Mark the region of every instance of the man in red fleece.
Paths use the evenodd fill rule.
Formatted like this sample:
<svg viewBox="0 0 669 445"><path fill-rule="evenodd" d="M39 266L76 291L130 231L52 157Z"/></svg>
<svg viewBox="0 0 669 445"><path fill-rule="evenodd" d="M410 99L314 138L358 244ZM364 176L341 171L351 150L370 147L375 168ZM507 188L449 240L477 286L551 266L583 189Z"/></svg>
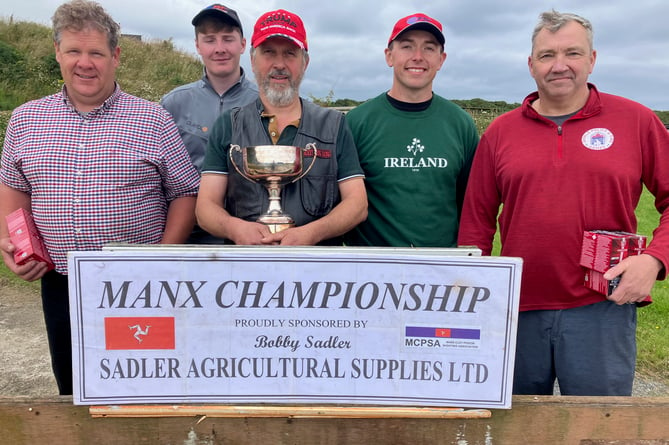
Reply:
<svg viewBox="0 0 669 445"><path fill-rule="evenodd" d="M465 200L458 241L459 245L476 245L486 254L490 254L500 206L499 223L503 256L523 257L523 276L521 288L514 384L515 394L552 394L556 378L562 395L631 395L636 357L636 310L640 303L646 303L655 280L664 278L669 260L669 134L655 114L644 106L623 98L599 92L588 80L596 61L590 21L576 15L550 11L542 14L532 37L532 52L528 59L529 70L537 85L537 91L529 95L520 107L496 119L483 135L475 156ZM579 264L583 231L596 229L636 232L637 224L634 212L644 185L656 197L656 207L662 215L652 241L644 254L625 259L606 273L606 279L622 276L618 288L608 297L583 286L584 271Z"/></svg>

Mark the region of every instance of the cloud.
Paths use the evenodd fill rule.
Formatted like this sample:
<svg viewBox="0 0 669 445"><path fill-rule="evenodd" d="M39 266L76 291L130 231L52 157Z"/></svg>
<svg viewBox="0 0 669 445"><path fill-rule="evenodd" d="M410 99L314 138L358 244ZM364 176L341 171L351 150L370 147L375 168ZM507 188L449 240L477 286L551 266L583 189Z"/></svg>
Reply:
<svg viewBox="0 0 669 445"><path fill-rule="evenodd" d="M602 91L625 96L658 110L669 110L669 36L665 23L669 15L669 3L661 0L635 0L633 7L608 0L533 0L508 0L501 2L494 0L451 0L447 2L436 0L392 0L379 3L348 0L325 2L259 0L254 1L232 0L221 2L238 11L249 41L256 18L265 11L281 8L300 14L307 26L311 60L302 88L303 96L325 97L333 90L335 98L368 99L388 89L392 80L392 71L386 66L383 54L391 29L397 19L415 12L425 12L444 24L448 57L434 84L434 91L450 99L478 98L519 102L536 87L527 70L531 34L540 12L553 8L582 15L592 21L595 31L595 47L598 51L597 65L591 78ZM171 39L177 48L194 54L193 31L190 20L199 10L216 0L99 0L121 25L124 33L140 34L146 39ZM47 24L61 0L35 0L20 2L0 0L0 10L4 16ZM243 65L250 73L248 54L243 57Z"/></svg>

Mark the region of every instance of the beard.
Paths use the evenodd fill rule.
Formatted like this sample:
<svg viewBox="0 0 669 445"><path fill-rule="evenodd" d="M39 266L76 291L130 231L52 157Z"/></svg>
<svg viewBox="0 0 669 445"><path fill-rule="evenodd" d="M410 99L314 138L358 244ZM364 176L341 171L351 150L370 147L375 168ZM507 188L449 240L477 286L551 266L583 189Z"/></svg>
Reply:
<svg viewBox="0 0 669 445"><path fill-rule="evenodd" d="M275 70L270 71L264 78L258 71L254 70L254 74L256 78L259 87L262 93L273 106L286 106L291 104L299 95L299 86L302 79L301 75L295 78L294 78L285 70ZM286 76L288 79L288 85L274 86L270 83L273 76Z"/></svg>

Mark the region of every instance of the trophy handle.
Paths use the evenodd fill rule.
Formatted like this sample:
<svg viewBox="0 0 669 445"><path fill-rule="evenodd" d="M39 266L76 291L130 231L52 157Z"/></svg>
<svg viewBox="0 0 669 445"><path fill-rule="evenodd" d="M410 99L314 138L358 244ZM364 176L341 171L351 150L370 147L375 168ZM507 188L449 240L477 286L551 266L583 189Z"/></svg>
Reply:
<svg viewBox="0 0 669 445"><path fill-rule="evenodd" d="M233 151L236 152L242 153L242 150L240 146L235 144L231 144L230 146L229 153L229 159L234 168L240 175L241 176L251 182L255 183L256 181L246 176L240 169L237 165L233 158Z"/></svg>
<svg viewBox="0 0 669 445"><path fill-rule="evenodd" d="M292 184L307 175L314 165L316 160L317 156L316 152L317 148L315 143L309 143L302 149L302 153L310 149L313 149L314 155L312 161L307 169L301 173L301 174L291 181Z"/></svg>

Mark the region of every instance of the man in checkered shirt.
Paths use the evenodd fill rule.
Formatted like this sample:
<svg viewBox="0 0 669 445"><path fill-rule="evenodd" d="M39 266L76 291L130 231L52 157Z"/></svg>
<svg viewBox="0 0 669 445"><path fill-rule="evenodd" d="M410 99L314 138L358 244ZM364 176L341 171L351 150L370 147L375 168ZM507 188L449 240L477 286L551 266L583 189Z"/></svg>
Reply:
<svg viewBox="0 0 669 445"><path fill-rule="evenodd" d="M42 300L54 374L61 394L72 394L72 359L67 278L67 251L99 250L106 243L176 244L184 242L193 228L195 201L200 180L170 115L158 105L124 93L115 82L115 72L119 62L119 27L98 3L86 0L73 0L57 8L53 18L55 51L64 81L62 92L23 104L14 111L7 128L0 171L0 251L8 268L27 281L41 279ZM45 263L32 261L18 266L13 259L14 246L9 241L5 216L18 208L23 208L31 212L56 269L48 272Z"/></svg>

